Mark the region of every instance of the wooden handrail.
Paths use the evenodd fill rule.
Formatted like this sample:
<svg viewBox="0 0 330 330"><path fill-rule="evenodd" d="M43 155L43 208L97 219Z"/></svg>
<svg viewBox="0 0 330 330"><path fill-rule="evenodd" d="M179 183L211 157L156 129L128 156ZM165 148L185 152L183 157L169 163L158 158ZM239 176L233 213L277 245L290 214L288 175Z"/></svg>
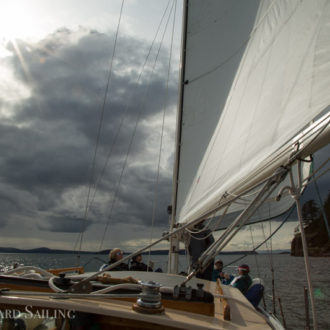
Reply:
<svg viewBox="0 0 330 330"><path fill-rule="evenodd" d="M72 267L64 268L48 269L47 271L55 275L59 275L60 273L71 272L76 272L80 274L83 274L84 272L84 268L81 266L77 267Z"/></svg>
<svg viewBox="0 0 330 330"><path fill-rule="evenodd" d="M231 320L230 311L230 306L227 299L225 298L220 298L221 303L222 301L223 307L223 316L224 320L229 321ZM217 292L221 295L223 296L224 295L223 290L222 288L220 279L218 278L216 283L217 285Z"/></svg>

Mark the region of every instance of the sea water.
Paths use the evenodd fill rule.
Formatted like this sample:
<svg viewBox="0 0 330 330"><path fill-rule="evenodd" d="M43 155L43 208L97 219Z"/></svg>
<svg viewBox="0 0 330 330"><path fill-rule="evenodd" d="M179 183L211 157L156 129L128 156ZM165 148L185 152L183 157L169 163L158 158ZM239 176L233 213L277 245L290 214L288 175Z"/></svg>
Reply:
<svg viewBox="0 0 330 330"><path fill-rule="evenodd" d="M267 255L260 254L256 255L250 255L230 266L225 267L225 272L236 275L238 264L245 263L250 266L251 274L252 278L259 277L263 279L265 284L265 299L267 310L273 312L274 309L272 295L275 290L275 311L278 318L282 321L278 298L280 298L287 328L292 330L305 328L305 320L304 287L307 287L304 262L303 257L293 257L287 254L279 254ZM330 258L310 258L311 272L317 315L318 325L319 329L330 329ZM0 265L11 265L15 263L22 264L26 266L37 266L45 269L52 268L59 268L77 266L78 263L77 256L69 254L20 254L4 253L0 255ZM85 267L85 271L97 271L101 265L107 261L107 256L96 254L84 254L80 256L79 264ZM154 269L160 268L166 271L167 267L167 256L163 255L151 255L151 259L154 264ZM187 257L182 255L179 261L179 271L187 271L186 266L188 263ZM230 263L240 256L234 255L223 255L222 258L225 265ZM148 255L143 255L143 262L148 263ZM274 290L272 284L272 279L274 279Z"/></svg>

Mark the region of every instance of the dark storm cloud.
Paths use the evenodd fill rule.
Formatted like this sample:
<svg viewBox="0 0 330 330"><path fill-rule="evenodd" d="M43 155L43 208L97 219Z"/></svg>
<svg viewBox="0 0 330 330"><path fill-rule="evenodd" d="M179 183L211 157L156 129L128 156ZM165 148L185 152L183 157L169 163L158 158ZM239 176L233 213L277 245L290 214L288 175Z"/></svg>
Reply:
<svg viewBox="0 0 330 330"><path fill-rule="evenodd" d="M113 37L93 31L82 30L74 32L67 29L61 29L36 45L28 44L21 41L11 48L13 56L6 61L15 69L15 77L30 89L29 97L13 105L12 115L0 124L0 161L1 183L25 194L17 194L18 199L29 193L35 200L34 205L30 205L30 211L37 216L39 211L46 211L54 214L38 221L38 229L51 231L76 232L83 213L90 173L91 163L113 46ZM98 200L98 195L110 204L135 126L136 120L140 118L133 145L129 154L129 168L123 177L123 183L116 198L118 207L111 217L112 221L133 221L137 223L147 223L151 213L150 203L155 182L156 174L155 165L134 165L136 157L142 157L147 151L148 133L140 122L143 120L151 124L157 114L161 117L165 100L165 85L167 60L164 54L160 56L156 74L149 76L145 75L137 82L140 68L145 59L149 45L141 41L122 36L119 42L105 108L104 118L97 159L96 172L100 173L119 126L123 122L106 171L90 214L95 222L106 222L110 212ZM158 197L160 225L164 225L167 220L166 209L171 193L171 176L161 176ZM1 220L3 224L8 217L24 213L23 201L16 200L13 206L10 198L2 190L0 202L3 215ZM81 189L83 197L74 205L67 200L66 193L73 189ZM168 104L174 106L176 102L176 85L170 82ZM73 210L77 212L76 216L60 214L72 214Z"/></svg>
<svg viewBox="0 0 330 330"><path fill-rule="evenodd" d="M66 216L62 215L64 216L52 216L41 220L43 220L43 221L37 224L38 229L45 231L58 232L77 233L81 232L82 228L88 228L88 227L91 223L90 221L70 216Z"/></svg>
<svg viewBox="0 0 330 330"><path fill-rule="evenodd" d="M157 172L143 168L133 170L128 181L129 183L124 186L119 193L119 198L125 205L119 209L122 213L118 214L114 214L114 218L117 217L125 223L129 217L131 220L135 219L135 223L140 218L146 226L151 225L153 214L152 210L155 202L156 204L156 212L154 216L154 222L156 226L168 227L167 207L171 201L170 199L172 188L171 180L167 177L161 177L156 188L156 173ZM143 179L148 176L149 180Z"/></svg>

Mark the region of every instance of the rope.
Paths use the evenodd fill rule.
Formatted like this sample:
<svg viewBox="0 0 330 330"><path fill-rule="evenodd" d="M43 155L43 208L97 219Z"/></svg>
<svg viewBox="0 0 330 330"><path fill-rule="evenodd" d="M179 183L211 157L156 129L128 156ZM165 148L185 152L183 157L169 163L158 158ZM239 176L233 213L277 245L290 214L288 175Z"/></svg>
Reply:
<svg viewBox="0 0 330 330"><path fill-rule="evenodd" d="M272 298L273 306L273 314L276 315L276 298L275 279L275 273L273 260L272 249L272 241L270 238L270 248L268 247L268 243L266 243L266 248L268 249L268 253L270 264L270 268L272 276L272 294L273 300ZM264 237L266 238L263 223L262 225L262 229ZM271 226L270 228L270 234L271 232Z"/></svg>
<svg viewBox="0 0 330 330"><path fill-rule="evenodd" d="M107 263L108 262L98 257L94 257L92 258L86 262L83 266L85 268L88 264L94 260L98 260L99 261L103 264Z"/></svg>
<svg viewBox="0 0 330 330"><path fill-rule="evenodd" d="M182 284L186 284L199 270L203 272L210 263L215 256L226 246L237 233L246 222L272 193L278 186L284 177L283 175L285 170L281 170L276 172L276 179L269 180L264 186L263 188L255 198L250 204L232 223L226 230L222 236L216 241L207 249L201 255L198 260L198 267L187 276L185 280Z"/></svg>
<svg viewBox="0 0 330 330"><path fill-rule="evenodd" d="M268 245L269 243L267 239L266 244L266 248L268 252L267 256L268 255L271 269L272 273L273 271L273 260L271 250L271 246ZM266 238L264 227L262 222L261 226L262 224L262 230L264 238Z"/></svg>
<svg viewBox="0 0 330 330"><path fill-rule="evenodd" d="M261 278L259 266L257 259L257 257L255 253L254 255L256 264L258 277ZM250 224L249 227L251 238L253 248L255 247L254 240L253 236L252 227Z"/></svg>
<svg viewBox="0 0 330 330"><path fill-rule="evenodd" d="M285 218L282 222L273 233L262 242L258 245L252 250L248 253L247 253L240 257L225 265L224 267L227 267L238 262L239 261L243 259L247 256L252 252L256 251L259 248L264 244L273 236L278 232L280 228L284 225L291 215L294 209L295 209L294 205L293 205Z"/></svg>
<svg viewBox="0 0 330 330"><path fill-rule="evenodd" d="M258 277L261 278L261 276L259 266L258 259L256 254L254 254L255 260L257 271ZM249 228L250 230L252 245L254 249L255 246L254 239L253 237L252 226L250 224ZM264 295L262 295L262 299L264 308L266 309L266 304L265 300Z"/></svg>
<svg viewBox="0 0 330 330"><path fill-rule="evenodd" d="M197 230L195 231L188 228L185 229L186 232L191 236L195 235L193 234L198 234L210 228L210 225L211 223L214 219L216 215L216 212L214 212L212 218L209 218L207 223L201 230ZM231 205L231 203L229 203L226 207L223 213L215 223L214 228L217 228L220 224L227 213L228 210ZM202 238L194 237L195 239L199 240L203 240L209 237L212 233L211 231L211 233L207 235L208 236Z"/></svg>
<svg viewBox="0 0 330 330"><path fill-rule="evenodd" d="M172 53L173 47L174 33L175 23L176 11L177 1L175 0L173 3L171 13L174 5L173 23L172 30L170 48L169 57L167 77L166 86L166 90L162 121L159 150L158 159L156 182L154 191L154 195L152 213L151 230L150 237L150 243L152 243L155 216L157 204L158 194L158 190L160 171L160 166L163 142L164 129L165 123L166 111L168 104L169 85L169 81L171 69ZM151 246L148 255L148 265L150 264L151 254ZM149 267L147 269L149 272Z"/></svg>
<svg viewBox="0 0 330 330"><path fill-rule="evenodd" d="M309 183L317 181L317 180L326 174L330 171L330 169L328 169L326 170L317 176L313 177L315 178L309 181L309 182L302 185L302 188L305 188Z"/></svg>
<svg viewBox="0 0 330 330"><path fill-rule="evenodd" d="M107 223L100 243L99 250L101 250L104 240L106 234L108 229L112 214L114 206L116 202L117 196L121 183L124 171L125 171L127 165L128 157L130 153L133 142L137 129L138 124L140 119L143 106L141 106L140 110L137 117L133 131L126 154L124 161L124 164L121 171L116 187L113 199L112 200L110 211ZM154 73L155 67L160 53L161 47L162 46L165 34L171 14L171 13L173 9L173 5L172 7L168 17L162 37L154 63L151 74L152 76ZM149 84L144 95L143 101L144 100L142 105L144 105L146 96L149 90L150 84Z"/></svg>
<svg viewBox="0 0 330 330"><path fill-rule="evenodd" d="M316 179L315 178L315 174L321 170L321 168L325 166L330 160L330 158L327 158L318 168L318 169L314 171L313 165L313 163L311 167L312 171L310 175L303 180L303 182L307 182L308 183L312 182L311 179L312 178ZM322 175L324 175L329 169L325 170ZM317 178L318 178L321 176L319 175ZM306 186L306 184L303 185Z"/></svg>
<svg viewBox="0 0 330 330"><path fill-rule="evenodd" d="M124 3L125 0L122 1L119 18L116 31L113 50L109 68L109 72L105 91L101 110L101 114L97 134L94 152L92 163L92 167L89 186L88 191L85 209L84 216L84 221L82 221L82 226L80 236L79 251L80 255L82 244L84 231L86 226L88 216L89 208L89 200L91 191L93 184L94 175L96 162L97 153L99 145L100 139L103 123L106 102L113 70L112 69L116 51L117 42L119 31ZM75 244L74 250L77 248Z"/></svg>

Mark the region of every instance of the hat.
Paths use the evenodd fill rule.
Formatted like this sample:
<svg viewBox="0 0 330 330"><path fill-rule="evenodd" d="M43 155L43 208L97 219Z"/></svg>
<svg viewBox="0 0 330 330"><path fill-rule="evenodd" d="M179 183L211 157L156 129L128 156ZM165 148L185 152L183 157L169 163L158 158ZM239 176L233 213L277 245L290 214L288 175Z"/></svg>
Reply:
<svg viewBox="0 0 330 330"><path fill-rule="evenodd" d="M249 273L250 270L248 265L247 264L243 264L238 267L239 272L241 270L247 272L245 273Z"/></svg>
<svg viewBox="0 0 330 330"><path fill-rule="evenodd" d="M118 253L122 252L120 248L115 248L111 250L109 254L109 258L110 260L114 260L117 254Z"/></svg>
<svg viewBox="0 0 330 330"><path fill-rule="evenodd" d="M215 264L219 263L223 264L223 263L222 259L217 259L215 262Z"/></svg>

